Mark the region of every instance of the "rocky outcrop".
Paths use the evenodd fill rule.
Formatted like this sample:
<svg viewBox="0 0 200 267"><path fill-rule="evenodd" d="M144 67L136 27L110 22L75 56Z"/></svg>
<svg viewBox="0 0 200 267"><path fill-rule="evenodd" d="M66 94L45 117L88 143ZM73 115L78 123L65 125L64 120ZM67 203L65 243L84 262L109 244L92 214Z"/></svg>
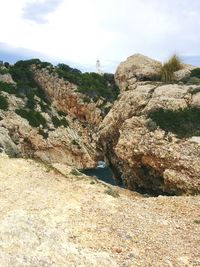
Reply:
<svg viewBox="0 0 200 267"><path fill-rule="evenodd" d="M68 127L66 128L63 126L48 132L48 137L44 138L40 133L40 129L30 126L27 120L22 118L12 111L8 111L4 119L0 121L0 144L2 148L8 155L13 156L19 155L26 157L37 158L45 162L52 163L59 163L66 164L73 167L82 169L85 168L92 168L96 166L97 162L95 159L95 151L90 147L92 146L87 146L75 129Z"/></svg>
<svg viewBox="0 0 200 267"><path fill-rule="evenodd" d="M51 103L46 111L42 110L41 105L42 99L36 96L34 97L35 105L35 110L45 118L46 122L46 126L32 127L27 120L16 114L15 109L22 110L26 109L27 101L28 101L26 97L17 97L17 95L7 93L2 91L1 93L7 101L9 106L8 112L0 109L0 148L7 154L12 157L19 156L36 158L49 163L59 163L68 165L79 169L91 168L96 167L98 163L96 149L96 134L92 132L94 127L87 127L86 123L82 122L77 118L69 114L63 114L61 118L57 110ZM67 125L63 126L55 127L52 121L53 117L62 119L65 118ZM42 105L47 105L44 101Z"/></svg>
<svg viewBox="0 0 200 267"><path fill-rule="evenodd" d="M115 80L121 91L130 90L135 89L137 81L156 80L160 77L160 73L161 63L148 57L144 56L140 54L135 54L135 55L128 57L126 61L123 62L119 65L115 74Z"/></svg>
<svg viewBox="0 0 200 267"><path fill-rule="evenodd" d="M15 83L12 78L11 74L7 73L8 74L0 74L0 81L3 82L12 84L16 84Z"/></svg>
<svg viewBox="0 0 200 267"><path fill-rule="evenodd" d="M197 106L200 107L200 103L198 100L198 90L196 86L176 85L162 85L156 84L141 85L137 84L135 90L131 90L122 93L119 100L117 101L100 126L100 136L99 143L105 154L108 161L115 172L116 179L122 179L129 189L142 191L157 194L194 194L200 192L200 168L199 164L200 158L200 147L199 142L194 141L196 138L179 138L170 132L166 132L158 127L149 117L149 113L159 108L170 110L175 110Z"/></svg>
<svg viewBox="0 0 200 267"><path fill-rule="evenodd" d="M174 80L177 81L183 81L185 79L189 78L190 75L192 70L196 68L197 67L187 64L182 64L182 69L178 70L179 71L174 72Z"/></svg>
<svg viewBox="0 0 200 267"><path fill-rule="evenodd" d="M53 106L54 106L59 110L70 114L76 118L91 125L96 126L102 121L101 111L100 107L104 101L100 100L96 103L92 102L88 104L85 100L86 96L78 92L77 85L61 79L55 74L50 73L48 69L35 69L34 73L34 77L36 81L41 87L49 97L51 101Z"/></svg>

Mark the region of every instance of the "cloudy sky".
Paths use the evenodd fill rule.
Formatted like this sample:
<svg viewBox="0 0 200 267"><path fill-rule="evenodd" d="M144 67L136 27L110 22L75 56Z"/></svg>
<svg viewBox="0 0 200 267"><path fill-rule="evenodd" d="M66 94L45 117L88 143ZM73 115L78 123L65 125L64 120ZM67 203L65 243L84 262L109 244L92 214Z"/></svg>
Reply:
<svg viewBox="0 0 200 267"><path fill-rule="evenodd" d="M94 71L96 60L100 59L104 71L114 72L118 64L129 56L135 53L141 53L150 57L164 61L171 55L175 53L179 54L185 62L193 64L200 65L200 0L89 0L0 0L1 7L0 26L0 59L4 60L13 61L24 58L32 58L36 57L53 62L63 62L82 69L83 70Z"/></svg>

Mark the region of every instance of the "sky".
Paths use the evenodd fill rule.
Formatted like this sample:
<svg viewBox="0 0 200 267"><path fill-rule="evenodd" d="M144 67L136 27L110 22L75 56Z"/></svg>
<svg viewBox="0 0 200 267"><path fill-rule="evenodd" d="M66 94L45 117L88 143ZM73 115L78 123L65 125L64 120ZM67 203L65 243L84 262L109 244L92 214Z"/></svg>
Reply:
<svg viewBox="0 0 200 267"><path fill-rule="evenodd" d="M61 62L85 71L95 71L96 60L100 59L102 71L114 73L119 63L135 53L140 53L163 62L175 52L182 58L184 62L200 66L200 0L89 0L0 0L1 11L0 22L0 60L14 62L21 59L38 58L55 63Z"/></svg>

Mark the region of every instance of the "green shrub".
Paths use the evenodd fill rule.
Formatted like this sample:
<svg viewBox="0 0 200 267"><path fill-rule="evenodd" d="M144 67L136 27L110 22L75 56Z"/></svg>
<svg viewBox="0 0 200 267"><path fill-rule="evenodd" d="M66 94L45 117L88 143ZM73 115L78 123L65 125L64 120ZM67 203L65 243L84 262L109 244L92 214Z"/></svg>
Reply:
<svg viewBox="0 0 200 267"><path fill-rule="evenodd" d="M187 84L190 85L200 85L200 78L195 77L191 77L187 80Z"/></svg>
<svg viewBox="0 0 200 267"><path fill-rule="evenodd" d="M110 187L103 192L105 193L115 198L116 198L120 197L119 193L115 190L112 188Z"/></svg>
<svg viewBox="0 0 200 267"><path fill-rule="evenodd" d="M60 121L63 126L67 128L69 125L68 121L64 118L63 117Z"/></svg>
<svg viewBox="0 0 200 267"><path fill-rule="evenodd" d="M26 106L28 109L34 109L36 106L36 101L34 97L34 93L35 92L31 91L27 94L27 99L28 97L27 101Z"/></svg>
<svg viewBox="0 0 200 267"><path fill-rule="evenodd" d="M0 91L2 91L6 92L10 94L16 94L17 92L15 86L13 84L7 83L0 81Z"/></svg>
<svg viewBox="0 0 200 267"><path fill-rule="evenodd" d="M61 126L68 127L69 125L68 121L64 118L60 119L56 116L52 116L52 121L54 125L55 128L57 128Z"/></svg>
<svg viewBox="0 0 200 267"><path fill-rule="evenodd" d="M42 136L43 136L44 139L47 139L48 137L48 132L44 132L44 129L43 131L40 127L38 133L39 134Z"/></svg>
<svg viewBox="0 0 200 267"><path fill-rule="evenodd" d="M2 95L0 95L0 109L4 110L4 111L8 110L9 105L7 99L7 98Z"/></svg>
<svg viewBox="0 0 200 267"><path fill-rule="evenodd" d="M57 116L52 116L52 121L55 128L57 128L61 126L62 124Z"/></svg>
<svg viewBox="0 0 200 267"><path fill-rule="evenodd" d="M170 82L174 81L174 73L182 68L182 63L180 59L177 55L173 55L169 60L162 65L161 70L161 80L164 82Z"/></svg>
<svg viewBox="0 0 200 267"><path fill-rule="evenodd" d="M189 91L192 95L196 94L200 92L200 87L196 87L198 88L190 88L190 91Z"/></svg>
<svg viewBox="0 0 200 267"><path fill-rule="evenodd" d="M191 77L193 77L200 78L200 68L196 68L192 70L190 76Z"/></svg>
<svg viewBox="0 0 200 267"><path fill-rule="evenodd" d="M82 73L81 71L72 68L67 65L63 64L60 64L56 67L56 71L59 77L77 85L78 85L78 91L86 95L94 100L96 100L100 97L104 97L110 101L114 101L117 97L119 93L119 88L118 88L115 83L114 76L115 75L107 73L102 76L96 73ZM88 98L83 99L87 102Z"/></svg>
<svg viewBox="0 0 200 267"><path fill-rule="evenodd" d="M76 176L82 176L82 172L81 174L78 170L74 169L72 169L70 173L68 174Z"/></svg>
<svg viewBox="0 0 200 267"><path fill-rule="evenodd" d="M71 144L77 146L79 150L80 148L81 150L81 147L77 141L75 140L73 140L72 139Z"/></svg>
<svg viewBox="0 0 200 267"><path fill-rule="evenodd" d="M49 110L49 106L48 105L43 103L43 101L39 101L41 102L39 103L42 111L44 112L48 112Z"/></svg>
<svg viewBox="0 0 200 267"><path fill-rule="evenodd" d="M58 111L59 116L66 116L68 114L62 111Z"/></svg>
<svg viewBox="0 0 200 267"><path fill-rule="evenodd" d="M4 62L4 65L8 70L10 66L9 62Z"/></svg>
<svg viewBox="0 0 200 267"><path fill-rule="evenodd" d="M17 109L14 111L20 116L28 120L29 124L34 127L39 127L41 125L44 127L46 127L46 119L38 112L33 110Z"/></svg>
<svg viewBox="0 0 200 267"><path fill-rule="evenodd" d="M10 73L9 72L9 70L5 68L0 68L0 74L2 75Z"/></svg>
<svg viewBox="0 0 200 267"><path fill-rule="evenodd" d="M160 109L150 112L148 116L156 123L156 125L167 132L171 132L175 134L180 138L186 138L194 136L200 136L200 108L196 107L192 107L194 108L188 108L174 111L170 110L166 110Z"/></svg>

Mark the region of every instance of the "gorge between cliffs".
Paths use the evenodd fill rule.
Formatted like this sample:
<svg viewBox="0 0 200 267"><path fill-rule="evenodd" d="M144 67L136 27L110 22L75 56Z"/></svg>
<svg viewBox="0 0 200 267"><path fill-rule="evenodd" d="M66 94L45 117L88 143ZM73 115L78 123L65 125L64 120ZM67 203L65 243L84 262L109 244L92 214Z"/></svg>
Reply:
<svg viewBox="0 0 200 267"><path fill-rule="evenodd" d="M44 162L52 164L65 164L77 169L91 169L97 167L99 160L104 160L108 166L112 169L115 179L123 183L128 189L155 194L177 195L186 194L198 194L200 190L200 168L199 164L200 156L200 125L199 121L200 107L200 92L198 83L192 83L191 73L195 72L195 67L182 64L181 68L173 74L174 79L171 83L162 81L159 77L161 69L161 63L139 54L130 57L119 65L115 75L109 74L83 73L64 64L60 64L55 67L49 63L38 60L19 61L13 66L1 67L1 96L7 104L6 108L0 110L1 122L0 143L3 150L12 156L18 156L36 158Z"/></svg>
<svg viewBox="0 0 200 267"><path fill-rule="evenodd" d="M162 63L140 54L135 54L119 65L115 74L84 73L65 64L54 65L36 59L19 61L13 65L5 63L0 67L0 178L2 186L2 206L9 214L0 224L0 232L2 236L0 243L0 266L7 266L131 266L200 266L199 228L200 214L200 68L180 63L179 69L164 73ZM112 186L93 177L89 177L81 172L97 168L101 160L110 168L114 178L122 187ZM25 234L20 230L24 227L27 236L22 237L23 245L19 245L20 236ZM29 183L40 202L36 200L30 192ZM11 203L18 202L19 212L17 206L10 210ZM176 243L174 251L168 248L172 242ZM14 236L14 241L7 242L7 236ZM185 240L191 240L186 244L187 252L183 250ZM25 253L23 250L24 244L28 244ZM145 199L145 195L157 197ZM7 233L6 223L11 228ZM38 220L35 210L39 210ZM166 244L161 244L164 240L168 240ZM52 263L55 258L57 263ZM65 265L66 259L69 264Z"/></svg>

